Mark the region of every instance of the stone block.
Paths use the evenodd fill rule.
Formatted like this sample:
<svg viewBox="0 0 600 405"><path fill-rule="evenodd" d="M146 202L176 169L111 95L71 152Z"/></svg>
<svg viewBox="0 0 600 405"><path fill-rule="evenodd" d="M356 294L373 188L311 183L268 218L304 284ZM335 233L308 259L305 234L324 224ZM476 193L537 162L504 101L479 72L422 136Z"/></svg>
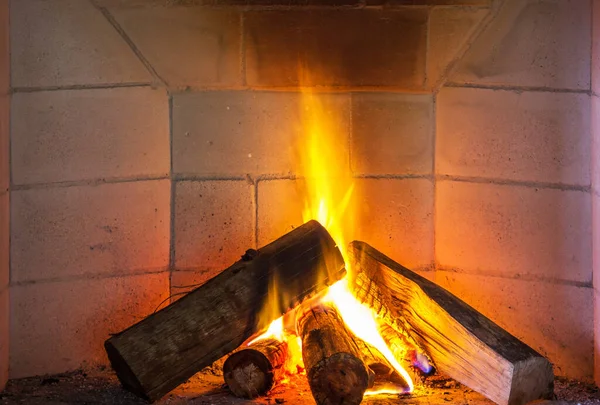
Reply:
<svg viewBox="0 0 600 405"><path fill-rule="evenodd" d="M352 100L352 123L351 156L353 172L359 174L428 174L432 173L433 147L433 98L428 95L412 95L389 93L354 93Z"/></svg>
<svg viewBox="0 0 600 405"><path fill-rule="evenodd" d="M9 94L10 88L10 63L9 40L9 0L0 0L0 97Z"/></svg>
<svg viewBox="0 0 600 405"><path fill-rule="evenodd" d="M295 170L294 153L294 144L302 139L303 131L301 112L302 101L299 93L240 91L210 91L206 92L175 94L173 101L173 169L177 174L208 176L243 176L247 174L255 176L263 174L287 175ZM331 117L329 128L337 133L350 134L350 96L346 94L323 94L318 97L325 112Z"/></svg>
<svg viewBox="0 0 600 405"><path fill-rule="evenodd" d="M591 137L590 96L583 94L575 94L540 92L524 92L520 93L509 91L461 88L444 88L437 98L436 173L447 175L490 178L590 186L590 149Z"/></svg>
<svg viewBox="0 0 600 405"><path fill-rule="evenodd" d="M0 288L0 392L3 390L8 380L9 374L9 287Z"/></svg>
<svg viewBox="0 0 600 405"><path fill-rule="evenodd" d="M90 276L123 274L139 271L166 269L169 262L170 209L170 182L165 180L117 183L94 186L78 186L55 188L47 188L13 191L11 195L11 282L19 282L61 278L69 276Z"/></svg>
<svg viewBox="0 0 600 405"><path fill-rule="evenodd" d="M592 57L591 72L592 90L595 95L600 95L600 0L592 0Z"/></svg>
<svg viewBox="0 0 600 405"><path fill-rule="evenodd" d="M240 259L247 249L255 248L254 237L255 222L254 217L254 186L245 181L181 181L176 183L175 194L174 242L175 254L174 269L185 270L193 269L215 275Z"/></svg>
<svg viewBox="0 0 600 405"><path fill-rule="evenodd" d="M592 187L596 192L600 194L600 117L600 98L596 95L591 96L591 132L592 136L591 143L591 174L592 172L591 183Z"/></svg>
<svg viewBox="0 0 600 405"><path fill-rule="evenodd" d="M144 56L169 87L182 88L189 86L194 87L215 87L240 85L242 81L241 42L241 12L230 9L214 9L203 7L180 7L140 7L121 9L111 9L111 13Z"/></svg>
<svg viewBox="0 0 600 405"><path fill-rule="evenodd" d="M61 281L57 282L27 284L12 286L10 300L10 364L11 378L17 378L69 371L82 367L109 364L102 344L112 333L117 333L137 322L153 312L169 294L169 272L152 274L144 274L133 276Z"/></svg>
<svg viewBox="0 0 600 405"><path fill-rule="evenodd" d="M138 82L148 82L153 79L144 66L110 23L90 2L77 0L20 0L11 3L10 18L11 81L13 87L37 87L79 85L91 85Z"/></svg>
<svg viewBox="0 0 600 405"><path fill-rule="evenodd" d="M441 7L432 9L429 22L429 35L427 55L427 81L429 87L435 86L440 80L444 80L448 67L461 57L469 40L482 21L489 14L489 9L483 8Z"/></svg>
<svg viewBox="0 0 600 405"><path fill-rule="evenodd" d="M126 177L168 176L170 166L169 139L169 120L168 97L164 90L153 90L149 88L120 88L112 89L53 91L15 94L12 100L12 175L14 184L44 183Z"/></svg>
<svg viewBox="0 0 600 405"><path fill-rule="evenodd" d="M357 179L356 184L355 201L357 212L357 225L354 239L366 242L403 265L411 269L417 269L430 266L433 261L433 242L434 238L433 217L433 185L431 181L426 179Z"/></svg>
<svg viewBox="0 0 600 405"><path fill-rule="evenodd" d="M592 215L591 198L588 192L559 190L519 186L447 181L438 181L436 189L436 262L443 268L457 268L467 272L508 277L571 281L590 283L592 279Z"/></svg>
<svg viewBox="0 0 600 405"><path fill-rule="evenodd" d="M0 95L0 193L5 192L9 189L10 181L9 148L10 142L9 143L10 133L9 123L10 95Z"/></svg>
<svg viewBox="0 0 600 405"><path fill-rule="evenodd" d="M591 0L508 0L502 7L498 15L474 42L450 79L454 82L487 85L498 85L544 87L556 89L569 89L590 90L591 26Z"/></svg>
<svg viewBox="0 0 600 405"><path fill-rule="evenodd" d="M546 357L553 363L555 375L581 379L591 379L593 371L593 329L592 288L579 287L571 285L558 284L438 271L435 279L437 283L462 299L496 323Z"/></svg>
<svg viewBox="0 0 600 405"><path fill-rule="evenodd" d="M258 228L258 246L261 247L271 242L289 232L304 223L302 214L305 202L302 190L302 180L270 180L258 182L258 216L257 220Z"/></svg>
<svg viewBox="0 0 600 405"><path fill-rule="evenodd" d="M246 45L247 83L252 86L279 86L283 87L303 85L346 86L352 87L369 86L390 86L409 89L422 88L424 83L426 42L427 34L427 10L421 9L380 10L376 9L350 9L336 10L320 9L322 10L270 11L252 11L245 14L244 29ZM310 71L311 78L304 77L303 67Z"/></svg>
<svg viewBox="0 0 600 405"><path fill-rule="evenodd" d="M9 192L0 192L0 290L8 288L9 282L9 248L10 232L9 219L10 215L9 210Z"/></svg>

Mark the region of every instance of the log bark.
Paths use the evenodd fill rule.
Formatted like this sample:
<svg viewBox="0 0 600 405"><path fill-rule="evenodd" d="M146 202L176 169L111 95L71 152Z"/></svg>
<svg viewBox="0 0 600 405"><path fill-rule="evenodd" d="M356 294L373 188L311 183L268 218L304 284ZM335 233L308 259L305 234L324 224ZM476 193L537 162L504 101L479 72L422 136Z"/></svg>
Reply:
<svg viewBox="0 0 600 405"><path fill-rule="evenodd" d="M225 362L223 367L224 379L230 390L235 396L243 398L254 398L265 395L283 376L285 363L288 349L286 342L281 342L275 339L266 339L257 342L248 347L236 351L229 356Z"/></svg>
<svg viewBox="0 0 600 405"><path fill-rule="evenodd" d="M356 241L350 244L349 253L357 275L350 282L358 298L372 307L383 319L397 330L406 332L431 356L438 370L501 405L521 405L536 399L551 398L554 379L551 362L504 330L451 293L395 262L365 243Z"/></svg>
<svg viewBox="0 0 600 405"><path fill-rule="evenodd" d="M360 403L369 384L369 375L358 348L351 333L346 328L340 316L333 306L323 304L314 306L298 315L297 330L302 339L302 353L308 380L314 399L318 405L356 405Z"/></svg>
<svg viewBox="0 0 600 405"><path fill-rule="evenodd" d="M197 372L238 347L247 339L258 331L258 315L268 301L276 307L269 308L270 322L345 275L343 259L333 240L326 230L316 221L310 221L257 251L251 249L239 261L184 297L107 340L105 346L110 362L122 384L125 388L150 401L157 400L192 376ZM269 293L269 286L273 286L273 279L278 283L278 294L273 304Z"/></svg>

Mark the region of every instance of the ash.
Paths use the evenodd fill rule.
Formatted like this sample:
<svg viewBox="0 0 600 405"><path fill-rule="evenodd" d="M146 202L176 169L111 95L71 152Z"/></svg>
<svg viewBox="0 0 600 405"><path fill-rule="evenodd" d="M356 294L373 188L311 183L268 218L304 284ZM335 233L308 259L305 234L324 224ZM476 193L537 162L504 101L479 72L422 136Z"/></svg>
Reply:
<svg viewBox="0 0 600 405"><path fill-rule="evenodd" d="M57 375L11 380L4 392L0 393L0 404L5 405L21 404L34 405L94 405L99 404L121 405L148 404L122 388L113 372L109 369L102 367L89 370L83 370ZM315 405L314 401L304 375L294 376L272 389L268 396L252 400L246 400L233 397L223 383L222 364L217 363L199 373L155 404L160 405L182 405L186 404L203 405L228 405L255 404L274 405L278 404L301 405ZM477 393L448 378L438 375L429 378L419 385L411 395L367 397L363 400L362 404L450 405L454 404L477 405L493 405L493 403ZM595 385L573 380L558 378L555 382L555 391L556 399L552 401L538 401L531 405L600 404L600 392Z"/></svg>

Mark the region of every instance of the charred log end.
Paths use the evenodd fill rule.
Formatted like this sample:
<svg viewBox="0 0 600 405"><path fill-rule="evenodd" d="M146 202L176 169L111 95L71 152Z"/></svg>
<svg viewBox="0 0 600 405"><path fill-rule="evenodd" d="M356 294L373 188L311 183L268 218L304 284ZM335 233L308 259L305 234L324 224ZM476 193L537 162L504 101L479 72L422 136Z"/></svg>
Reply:
<svg viewBox="0 0 600 405"><path fill-rule="evenodd" d="M369 381L369 376L366 368L361 360L350 354L346 353L335 353L330 357L322 360L312 368L309 372L308 378L310 387L317 404L322 405L357 405L361 403L364 393L368 387Z"/></svg>
<svg viewBox="0 0 600 405"><path fill-rule="evenodd" d="M113 345L109 338L104 344L107 355L113 369L116 373L119 380L125 389L139 396L147 401L153 401L148 396L134 373L118 351Z"/></svg>
<svg viewBox="0 0 600 405"><path fill-rule="evenodd" d="M274 375L271 363L264 354L258 351L250 349L248 349L234 353L228 357L224 364L223 369L225 382L234 395L244 398L255 398L265 394L274 386Z"/></svg>

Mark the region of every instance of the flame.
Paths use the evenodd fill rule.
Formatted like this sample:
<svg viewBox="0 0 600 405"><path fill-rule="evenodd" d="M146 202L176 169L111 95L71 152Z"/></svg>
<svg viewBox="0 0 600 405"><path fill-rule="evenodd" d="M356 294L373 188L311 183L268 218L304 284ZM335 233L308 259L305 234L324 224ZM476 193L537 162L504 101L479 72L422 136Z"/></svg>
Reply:
<svg viewBox="0 0 600 405"><path fill-rule="evenodd" d="M281 317L272 322L264 333L247 343L247 347L259 341L271 338L273 338L279 341L284 341L284 334L283 319L283 315Z"/></svg>
<svg viewBox="0 0 600 405"><path fill-rule="evenodd" d="M346 246L354 230L355 207L353 197L355 187L354 180L350 170L347 129L340 130L339 124L345 120L335 114L340 111L340 98L333 95L318 95L305 87L302 92L300 108L303 130L297 150L298 172L301 178L301 194L304 198L303 221L316 220L326 228L336 243L346 263L347 277L330 287L324 299L333 303L347 326L356 336L378 349L381 353L405 380L408 386L408 392L412 391L414 386L410 376L395 357L380 334L376 315L373 310L358 301L350 291L347 280L352 274ZM281 317L271 323L264 333L249 343L272 337L281 341L288 339L288 354L298 365L301 361L301 339L295 336L296 342L292 342L290 336L285 330L285 320ZM278 310L276 297L277 287L276 279L269 292L270 297L262 319L272 319L273 311ZM364 395L397 394L407 392L396 386L387 387L369 391Z"/></svg>
<svg viewBox="0 0 600 405"><path fill-rule="evenodd" d="M374 311L367 306L360 303L350 291L346 277L333 285L329 289L325 299L333 302L341 316L345 324L352 333L381 352L381 353L408 384L408 392L413 391L414 385L410 376L406 370L401 366L379 332L379 328Z"/></svg>
<svg viewBox="0 0 600 405"><path fill-rule="evenodd" d="M380 334L374 311L357 301L348 287L347 278L352 275L346 247L349 240L349 233L353 232L355 215L352 197L354 189L354 180L349 167L346 135L336 131L331 122L334 117L330 106L325 103L323 98L308 90L304 90L302 100L302 115L305 132L303 140L307 143L300 149L300 171L306 180L305 205L303 216L304 222L315 218L327 229L335 241L344 259L348 276L330 287L325 299L333 302L347 327L359 338L378 349L408 384L410 393L414 387L411 377L394 356ZM392 388L393 393L403 392Z"/></svg>

